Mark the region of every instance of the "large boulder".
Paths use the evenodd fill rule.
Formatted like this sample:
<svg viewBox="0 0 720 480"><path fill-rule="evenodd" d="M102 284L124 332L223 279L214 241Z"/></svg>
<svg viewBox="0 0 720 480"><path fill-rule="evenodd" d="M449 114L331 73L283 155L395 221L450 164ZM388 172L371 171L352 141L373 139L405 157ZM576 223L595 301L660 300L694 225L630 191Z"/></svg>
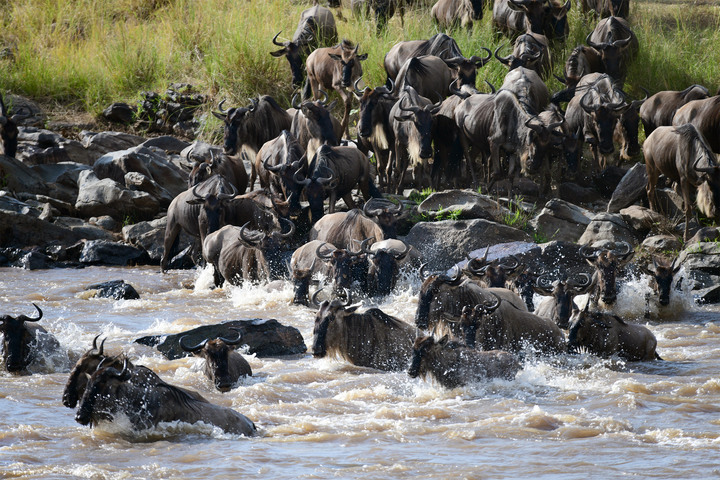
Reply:
<svg viewBox="0 0 720 480"><path fill-rule="evenodd" d="M166 154L179 154L190 145L188 142L182 140L172 136L164 135L165 136L154 137L147 140L139 146L148 148L152 147L165 151Z"/></svg>
<svg viewBox="0 0 720 480"><path fill-rule="evenodd" d="M99 265L107 265L130 266L148 263L148 256L144 251L129 245L122 243L103 240L94 240L86 242L80 256L80 262L84 264Z"/></svg>
<svg viewBox="0 0 720 480"><path fill-rule="evenodd" d="M91 166L96 157L91 153L78 141L67 139L57 133L48 130L36 128L21 128L18 137L18 153L17 158L27 165L53 164L63 162L74 162Z"/></svg>
<svg viewBox="0 0 720 480"><path fill-rule="evenodd" d="M111 298L117 300L124 300L141 299L136 289L131 285L122 280L114 280L111 281L90 285L85 288L86 291L91 291L93 297L104 298Z"/></svg>
<svg viewBox="0 0 720 480"><path fill-rule="evenodd" d="M646 168L645 164L638 163L629 169L622 178L612 194L607 210L610 213L616 213L625 208L630 206L646 197L646 188L648 180Z"/></svg>
<svg viewBox="0 0 720 480"><path fill-rule="evenodd" d="M144 142L145 138L130 134L119 132L101 132L99 133L87 131L82 131L80 134L82 145L89 151L95 160L108 153L124 150L137 146Z"/></svg>
<svg viewBox="0 0 720 480"><path fill-rule="evenodd" d="M3 189L15 192L26 192L40 194L47 194L48 190L47 186L40 175L39 175L30 168L18 160L4 155L0 155L0 181Z"/></svg>
<svg viewBox="0 0 720 480"><path fill-rule="evenodd" d="M544 237L548 239L576 242L582 235L589 224L592 213L571 203L558 199L553 199L548 201L540 213L529 222L533 229Z"/></svg>
<svg viewBox="0 0 720 480"><path fill-rule="evenodd" d="M92 170L91 166L75 162L61 162L56 164L50 164L36 165L31 167L34 172L38 174L47 185L48 191L48 195L69 203L74 204L77 198L78 190L78 182L81 171Z"/></svg>
<svg viewBox="0 0 720 480"><path fill-rule="evenodd" d="M634 246L639 242L620 214L602 213L598 213L593 218L583 234L578 241L579 244L597 247L602 247L608 243L613 243L625 241Z"/></svg>
<svg viewBox="0 0 720 480"><path fill-rule="evenodd" d="M406 243L416 248L428 264L429 269L434 270L446 269L465 258L469 252L491 245L513 241L521 241L528 242L532 240L528 233L502 224L482 219L451 221L450 220L435 222L421 222L412 227L405 239Z"/></svg>
<svg viewBox="0 0 720 480"><path fill-rule="evenodd" d="M52 223L34 216L10 211L0 210L0 247L13 247L42 246L54 243L65 245L75 244L84 238L82 234Z"/></svg>
<svg viewBox="0 0 720 480"><path fill-rule="evenodd" d="M112 152L104 155L95 162L93 169L98 179L109 178L120 183L124 182L125 175L131 172L140 173L153 180L169 193L172 198L187 189L187 174L171 162L163 151L140 146L125 150Z"/></svg>
<svg viewBox="0 0 720 480"><path fill-rule="evenodd" d="M164 236L166 227L167 217L163 218L134 224L125 226L121 229L124 241L129 244L146 251L153 262L160 262L164 249ZM194 244L195 238L182 231L181 232L178 241L178 250L184 250Z"/></svg>
<svg viewBox="0 0 720 480"><path fill-rule="evenodd" d="M678 251L682 248L682 244L678 238L672 235L653 235L655 236L650 236L644 239L641 245L646 250L653 254L661 254L665 255L670 252L674 252Z"/></svg>
<svg viewBox="0 0 720 480"><path fill-rule="evenodd" d="M427 197L418 207L417 212L431 219L440 218L447 218L451 215L456 219L478 219L495 220L509 211L506 208L501 206L495 201L488 197L471 190L448 190L434 193Z"/></svg>
<svg viewBox="0 0 720 480"><path fill-rule="evenodd" d="M149 336L136 339L135 342L157 348L167 359L176 359L191 355L180 347L179 343L180 337L187 336L187 344L197 344L206 339L212 339L220 337L235 338L238 330L242 339L241 345L247 345L249 354L265 357L301 354L307 352L307 347L299 330L294 327L283 325L274 319L253 319L251 320L236 320L228 321L217 324L201 326L178 334Z"/></svg>
<svg viewBox="0 0 720 480"><path fill-rule="evenodd" d="M598 192L593 188L586 187L570 182L565 182L560 184L558 191L558 195L560 199L576 204L586 204L584 205L594 204L602 201L602 198Z"/></svg>
<svg viewBox="0 0 720 480"><path fill-rule="evenodd" d="M685 270L685 274L687 278L682 280L690 282L691 288L697 301L704 303L716 303L720 302L720 242L701 242L699 243L689 244L678 256L677 262L683 266Z"/></svg>
<svg viewBox="0 0 720 480"><path fill-rule="evenodd" d="M98 179L92 171L85 171L80 174L79 181L79 191L75 207L82 216L89 217L94 216L109 215L118 220L123 220L126 216L141 220L153 218L160 210L160 202L151 195L145 192L129 190L123 185L111 179Z"/></svg>
<svg viewBox="0 0 720 480"><path fill-rule="evenodd" d="M625 222L635 233L638 238L644 237L652 230L658 231L663 224L665 219L662 215L645 207L637 205L633 205L623 209L619 212Z"/></svg>
<svg viewBox="0 0 720 480"><path fill-rule="evenodd" d="M175 197L151 178L138 172L128 172L124 178L124 185L131 190L146 192L156 199L157 199L163 209L166 209Z"/></svg>

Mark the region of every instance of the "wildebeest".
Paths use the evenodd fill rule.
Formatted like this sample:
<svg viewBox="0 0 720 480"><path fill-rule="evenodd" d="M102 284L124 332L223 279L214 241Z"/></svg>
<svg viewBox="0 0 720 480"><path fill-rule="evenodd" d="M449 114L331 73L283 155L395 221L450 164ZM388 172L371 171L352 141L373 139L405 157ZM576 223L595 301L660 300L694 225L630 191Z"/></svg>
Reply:
<svg viewBox="0 0 720 480"><path fill-rule="evenodd" d="M370 249L366 247L366 241L362 242L361 246L368 259L369 267L367 274L368 290L369 294L380 296L389 295L396 285L400 272L401 267L406 261L406 259L411 251L411 247L400 240L394 239L388 239L373 243ZM416 258L419 258L417 252L415 252Z"/></svg>
<svg viewBox="0 0 720 480"><path fill-rule="evenodd" d="M248 185L248 176L242 159L238 157L231 157L221 153L217 158L211 148L209 161L197 161L193 167L188 178L188 189L196 185L216 174L225 177L235 188L238 194L244 194Z"/></svg>
<svg viewBox="0 0 720 480"><path fill-rule="evenodd" d="M515 310L528 311L524 301L515 293L505 288L483 288L477 283L461 276L459 268L455 268L452 275L443 274L431 274L426 277L421 267L420 272L424 279L419 292L419 298L415 318L415 325L422 329L433 329L439 326L447 330L455 337L460 337L462 333L459 322L464 306L472 306L494 302L496 295L505 300L496 314L504 316L505 310ZM451 318L457 320L447 322Z"/></svg>
<svg viewBox="0 0 720 480"><path fill-rule="evenodd" d="M268 189L274 194L280 194L289 204L290 213L300 211L300 193L302 189L293 179L294 173L306 164L304 151L293 134L287 130L283 130L277 138L265 143L258 152L255 160L250 183L253 188L256 175L262 189Z"/></svg>
<svg viewBox="0 0 720 480"><path fill-rule="evenodd" d="M467 344L485 350L504 350L512 352L517 352L529 346L543 353L555 354L565 351L565 338L563 333L557 325L551 320L523 310L518 309L511 305L501 310L497 309L505 303L493 291L490 295L495 297L497 302L496 307L487 303L482 304L482 308L473 308L468 319L468 310L464 309L464 314L460 321ZM475 335L475 343L471 342L473 331Z"/></svg>
<svg viewBox="0 0 720 480"><path fill-rule="evenodd" d="M16 122L14 118L10 116L3 99L2 95L0 93L0 154L15 158L17 150L18 138L19 130Z"/></svg>
<svg viewBox="0 0 720 480"><path fill-rule="evenodd" d="M320 145L327 144L333 146L339 145L342 135L341 124L330 112L336 102L327 104L327 94L323 91L324 100L297 102L297 95L293 96L292 103L296 111L293 117L291 128L291 132L298 142L300 147L304 150L308 162L312 159Z"/></svg>
<svg viewBox="0 0 720 480"><path fill-rule="evenodd" d="M568 36L569 28L567 21L567 13L573 4L569 0L564 4L556 3L552 0L495 0L493 5L492 22L495 28L509 36L513 36L527 31L540 34L544 34L550 39L564 40Z"/></svg>
<svg viewBox="0 0 720 480"><path fill-rule="evenodd" d="M591 285L588 291L591 296L589 303L596 305L601 302L606 305L613 305L617 297L618 291L616 279L619 268L631 258L634 252L630 244L624 241L619 243L620 247L616 246L614 250L604 248L600 249L592 248L584 246L580 249L580 253L595 270L591 279Z"/></svg>
<svg viewBox="0 0 720 480"><path fill-rule="evenodd" d="M190 424L201 422L215 426L229 433L251 436L257 432L253 422L243 415L229 408L216 405L209 402L200 395L191 393L167 383L149 369L129 369L127 362L120 371L113 367L100 366L89 379L76 414L76 421L81 424L94 426L103 421L112 421L119 415L126 416L134 429L142 430L154 427L163 422L181 421Z"/></svg>
<svg viewBox="0 0 720 480"><path fill-rule="evenodd" d="M476 277L482 279L482 286L496 288L506 288L509 277L521 264L515 256L510 256L507 262L501 262L497 259L491 262L486 261L489 245L483 257L477 257L469 259L465 269L471 278Z"/></svg>
<svg viewBox="0 0 720 480"><path fill-rule="evenodd" d="M385 239L384 233L381 227L366 216L358 209L354 209L347 212L339 212L327 215L318 221L310 230L309 235L309 240L321 240L329 243L337 248L354 249L356 245L368 238L374 238L376 242Z"/></svg>
<svg viewBox="0 0 720 480"><path fill-rule="evenodd" d="M600 312L590 312L587 305L582 311L576 309L571 320L567 345L569 352L576 352L581 349L602 357L608 357L616 355L629 361L646 361L660 359L656 351L657 341L652 332L644 326L627 323L618 316Z"/></svg>
<svg viewBox="0 0 720 480"><path fill-rule="evenodd" d="M691 101L678 109L674 115L672 125L679 126L688 123L694 125L698 132L704 137L712 151L717 154L720 154L720 95L716 95L705 99Z"/></svg>
<svg viewBox="0 0 720 480"><path fill-rule="evenodd" d="M445 59L450 59L462 56L462 52L453 38L444 33L439 33L426 40L416 40L402 41L395 44L384 57L384 66L388 79L395 81L401 68L410 58L428 55L433 55Z"/></svg>
<svg viewBox="0 0 720 480"><path fill-rule="evenodd" d="M62 399L63 405L69 408L75 408L78 402L84 393L89 378L102 362L105 367L112 366L118 368L122 368L123 364L123 360L122 356L114 357L105 356L104 348L105 338L97 347L97 341L100 336L100 334L93 338L92 348L83 354L72 369L64 390ZM128 361L129 368L134 368L131 362Z"/></svg>
<svg viewBox="0 0 720 480"><path fill-rule="evenodd" d="M442 100L449 95L449 85L453 79L454 73L452 69L439 57L432 55L409 58L398 72L396 80L398 91L403 92L406 86L412 87L419 95L423 97Z"/></svg>
<svg viewBox="0 0 720 480"><path fill-rule="evenodd" d="M34 363L42 362L48 356L53 356L60 352L60 345L56 338L41 326L36 323L42 318L43 312L34 302L33 304L39 315L35 318L24 315L15 316L5 315L0 315L0 331L3 335L3 359L4 365L8 372L15 374L27 372L27 368Z"/></svg>
<svg viewBox="0 0 720 480"><path fill-rule="evenodd" d="M449 341L447 335L437 342L433 336L426 336L415 339L411 364L408 370L409 376L413 378L430 376L444 387L449 389L492 378L514 379L521 366L516 357L511 353L499 350L491 351L480 351L457 342Z"/></svg>
<svg viewBox="0 0 720 480"><path fill-rule="evenodd" d="M433 126L433 115L441 108L442 100L434 104L428 99L419 95L412 86L406 86L401 93L398 101L390 111L390 117L395 139L393 159L395 165L392 182L395 193L402 194L405 173L408 167L412 167L414 183L417 188L430 184L430 172L427 166L433 162L432 136Z"/></svg>
<svg viewBox="0 0 720 480"><path fill-rule="evenodd" d="M519 100L528 105L533 112L540 112L549 105L550 95L547 87L536 71L523 67L518 67L511 70L505 75L503 83L499 90L506 90L515 94Z"/></svg>
<svg viewBox="0 0 720 480"><path fill-rule="evenodd" d="M660 173L664 175L670 180L677 183L682 194L685 217L684 240L688 239L688 226L693 208L692 201L693 190L697 190L696 204L706 217L715 218L720 214L718 210L720 203L720 166L716 163L716 158L705 138L691 123L680 126L657 127L646 139L643 146L648 177L647 192L651 209L660 212L655 190Z"/></svg>
<svg viewBox="0 0 720 480"><path fill-rule="evenodd" d="M645 92L644 98L627 103L625 108L621 109L614 133L614 141L620 144L619 154L621 160L629 161L641 152L641 146L639 143L639 127L640 123L639 110L644 103L648 98L648 91L641 87Z"/></svg>
<svg viewBox="0 0 720 480"><path fill-rule="evenodd" d="M206 339L195 345L188 345L186 336L180 337L179 344L183 350L205 359L204 373L219 391L226 392L230 391L242 377L252 376L252 370L248 362L240 353L230 347L240 344L242 340L241 332L237 332L237 338L219 337L215 339Z"/></svg>
<svg viewBox="0 0 720 480"><path fill-rule="evenodd" d="M603 18L611 16L627 18L629 14L629 6L630 0L581 0L580 4L583 14L585 14L590 11L594 11L598 15Z"/></svg>
<svg viewBox="0 0 720 480"><path fill-rule="evenodd" d="M251 234L247 229L249 222L240 227L232 225L227 225L216 231L209 234L203 243L203 256L206 261L214 266L215 286L220 286L224 280L234 285L238 285L245 281L258 281L279 279L285 276L286 270L283 258L283 246L294 233L294 225L289 220L281 219L280 223L286 222L290 224L289 231L284 233L275 231L270 233L253 231Z"/></svg>
<svg viewBox="0 0 720 480"><path fill-rule="evenodd" d="M222 110L223 101L219 106L220 112L213 111L213 115L224 122L224 152L228 155L234 155L244 147L252 151L249 158L253 158L264 143L275 138L284 130L289 130L291 125L291 116L271 96L263 95L255 99L250 99L250 105L246 107L233 108Z"/></svg>
<svg viewBox="0 0 720 480"><path fill-rule="evenodd" d="M401 26L404 26L404 18L405 0L352 0L351 5L354 15L362 17L369 17L372 11L376 26L376 33L379 35L384 31L390 18L392 18L397 10L400 16L401 22Z"/></svg>
<svg viewBox="0 0 720 480"><path fill-rule="evenodd" d="M623 18L611 16L599 21L594 30L586 37L586 43L597 50L601 56L604 72L611 76L621 87L624 83L629 64L637 54L639 47L638 39L627 21Z"/></svg>
<svg viewBox="0 0 720 480"><path fill-rule="evenodd" d="M313 333L312 354L317 358L322 358L328 355L339 357L354 365L388 371L397 371L406 369L412 353L413 341L420 333L417 328L387 314L376 308L372 308L362 313L355 313L360 305L350 306L349 294L346 302L337 299L322 302L317 313ZM313 296L313 303L317 304L317 292Z"/></svg>
<svg viewBox="0 0 720 480"><path fill-rule="evenodd" d="M541 34L528 32L519 36L515 39L513 51L510 55L503 57L499 56L498 53L502 45L497 48L494 56L511 70L521 66L537 72L541 77L546 78L552 69L550 52L547 37Z"/></svg>
<svg viewBox="0 0 720 480"><path fill-rule="evenodd" d="M458 138L462 147L466 163L471 175L473 185L477 184L476 164L478 163L485 171L485 180L489 181L490 170L489 166L490 150L489 138L494 118L494 109L495 91L491 94L477 93L471 95L457 105L454 111L454 120L458 130ZM444 121L441 108L437 118L441 129Z"/></svg>
<svg viewBox="0 0 720 480"><path fill-rule="evenodd" d="M439 0L431 7L431 15L437 25L442 29L453 29L459 26L471 30L473 26L473 22L481 20L483 16L483 12L484 4L483 0Z"/></svg>
<svg viewBox="0 0 720 480"><path fill-rule="evenodd" d="M380 198L374 198L366 202L363 208L363 214L374 221L381 229L385 239L392 239L397 238L397 229L398 217L402 214L404 207L401 201L396 204L388 200Z"/></svg>
<svg viewBox="0 0 720 480"><path fill-rule="evenodd" d="M297 183L302 186L309 203L313 221L317 221L324 215L323 202L328 197L328 213L334 213L337 199L342 198L349 209L356 207L352 198L352 189L357 186L366 202L372 197L383 197L375 185L371 176L369 160L360 150L354 147L321 145L317 151L308 168L307 176L302 178L301 171L297 171L294 178Z"/></svg>
<svg viewBox="0 0 720 480"><path fill-rule="evenodd" d="M538 306L534 313L541 317L548 318L555 322L560 328L567 329L569 325L569 321L572 314L574 303L573 298L578 295L584 294L591 286L591 281L590 276L584 273L580 273L568 278L565 274L555 278L547 274L538 277L535 287L536 292L546 297Z"/></svg>
<svg viewBox="0 0 720 480"><path fill-rule="evenodd" d="M708 98L709 92L707 88L701 85L694 84L681 91L661 91L649 97L640 108L639 113L644 129L646 137L650 135L658 126L671 126L673 123L673 118L677 110L690 101Z"/></svg>
<svg viewBox="0 0 720 480"><path fill-rule="evenodd" d="M314 50L308 57L306 63L306 69L308 77L308 84L315 99L321 99L321 89L326 91L335 90L342 99L344 106L344 112L340 130L345 135L348 126L352 95L347 89L353 85L356 79L361 78L363 73L361 62L367 59L367 54L358 54L359 45L355 45L345 38L341 43L333 47L325 47Z"/></svg>
<svg viewBox="0 0 720 480"><path fill-rule="evenodd" d="M658 301L661 306L667 306L670 301L670 295L674 277L675 275L682 266L680 262L673 261L666 259L653 256L651 264L644 268L645 272L650 276L650 286L658 297Z"/></svg>
<svg viewBox="0 0 720 480"><path fill-rule="evenodd" d="M591 73L602 72L603 68L602 59L600 53L592 47L583 45L579 45L572 50L565 63L564 68L564 77L558 79L569 88L572 89L576 86L582 77ZM555 101L555 95L552 100Z"/></svg>
<svg viewBox="0 0 720 480"><path fill-rule="evenodd" d="M297 28L293 36L292 40L280 43L276 40L281 32L275 35L272 41L276 46L283 47L276 51L270 52L272 56L278 57L285 56L288 60L292 75L292 84L296 89L302 85L304 77L303 61L312 46L328 46L337 42L337 31L332 11L319 5L315 5L302 12Z"/></svg>

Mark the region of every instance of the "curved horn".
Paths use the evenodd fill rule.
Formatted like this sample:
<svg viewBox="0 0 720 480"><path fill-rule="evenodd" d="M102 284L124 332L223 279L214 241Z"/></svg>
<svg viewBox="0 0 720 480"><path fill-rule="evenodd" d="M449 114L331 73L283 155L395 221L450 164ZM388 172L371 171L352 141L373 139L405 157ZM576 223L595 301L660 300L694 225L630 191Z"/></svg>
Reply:
<svg viewBox="0 0 720 480"><path fill-rule="evenodd" d="M24 321L36 322L40 320L43 316L43 313L41 309L34 303L31 304L36 308L36 309L38 313L38 317L36 318L31 318L26 316Z"/></svg>
<svg viewBox="0 0 720 480"><path fill-rule="evenodd" d="M328 243L324 242L322 244L317 247L315 253L317 255L315 256L324 260L328 260L332 259L332 250L331 252L327 254L323 254L321 251L323 247L327 245L327 244Z"/></svg>
<svg viewBox="0 0 720 480"><path fill-rule="evenodd" d="M388 78L388 81L390 84L388 88L388 93L393 93L395 87L395 83L392 79Z"/></svg>
<svg viewBox="0 0 720 480"><path fill-rule="evenodd" d="M179 340L179 344L181 348L185 351L194 353L200 350L205 346L209 339L205 339L198 344L193 346L189 346L186 342L189 335L183 335Z"/></svg>
<svg viewBox="0 0 720 480"><path fill-rule="evenodd" d="M411 107L406 107L405 108L404 103L407 98L408 97L402 97L404 98L400 101L399 108L402 111L407 111L415 113L419 111L420 111L420 107L413 105L409 106Z"/></svg>
<svg viewBox="0 0 720 480"><path fill-rule="evenodd" d="M586 245L580 249L580 253L584 258L593 260L597 258L599 253L596 249L589 247Z"/></svg>
<svg viewBox="0 0 720 480"><path fill-rule="evenodd" d="M494 56L502 63L507 66L509 66L512 61L513 56L512 54L506 57L500 57L498 54L499 51L504 45L505 44L498 46L496 50L495 51Z"/></svg>
<svg viewBox="0 0 720 480"><path fill-rule="evenodd" d="M607 47L607 43L598 44L590 40L590 36L591 37L593 32L591 32L586 36L586 41L587 45L593 48L601 50Z"/></svg>
<svg viewBox="0 0 720 480"><path fill-rule="evenodd" d="M312 296L311 299L312 304L318 307L320 307L320 305L318 301L317 300L317 296L323 289L324 288L319 288L321 289L316 290Z"/></svg>
<svg viewBox="0 0 720 480"><path fill-rule="evenodd" d="M624 247L622 251L618 249L616 249L616 254L621 257L629 254L632 249L632 247L627 241L623 241L619 244L623 247Z"/></svg>
<svg viewBox="0 0 720 480"><path fill-rule="evenodd" d="M354 92L358 97L363 95L364 93L368 88L367 86L364 90L360 90L358 86L359 82L363 79L359 76L353 84L353 90Z"/></svg>
<svg viewBox="0 0 720 480"><path fill-rule="evenodd" d="M218 337L218 339L223 341L226 345L232 346L240 344L242 340L242 334L237 327L229 327L229 329L234 331L237 333L237 337L235 339L231 339L224 337Z"/></svg>
<svg viewBox="0 0 720 480"><path fill-rule="evenodd" d="M480 47L488 53L487 57L481 57L474 55L470 58L470 61L476 64L478 68L479 68L483 66L490 61L493 56L493 54L491 50L485 47Z"/></svg>
<svg viewBox="0 0 720 480"><path fill-rule="evenodd" d="M448 277L448 283L453 283L459 280L461 275L461 271L457 264L453 266L452 271L453 273L449 276Z"/></svg>
<svg viewBox="0 0 720 480"><path fill-rule="evenodd" d="M544 273L539 276L538 277L535 283L536 286L542 290L552 290L552 285L555 280L552 275L553 274L549 273Z"/></svg>
<svg viewBox="0 0 720 480"><path fill-rule="evenodd" d="M281 217L279 220L280 223L286 222L286 224L289 224L289 229L286 233L282 233L282 228L281 231L280 236L283 238L290 238L294 235L295 231L296 228L294 223L290 220Z"/></svg>
<svg viewBox="0 0 720 480"><path fill-rule="evenodd" d="M380 209L373 209L369 208L370 203L368 200L363 207L363 214L368 217L372 217L377 215L380 213Z"/></svg>
<svg viewBox="0 0 720 480"><path fill-rule="evenodd" d="M319 89L319 91L323 96L323 100L319 102L322 106L326 107L329 98L328 93L321 89Z"/></svg>
<svg viewBox="0 0 720 480"><path fill-rule="evenodd" d="M237 194L237 190L234 185L231 183L229 185L231 189L231 193L219 193L215 196L217 197L218 201L221 201L233 198Z"/></svg>
<svg viewBox="0 0 720 480"><path fill-rule="evenodd" d="M325 185L330 183L335 177L334 173L331 171L329 171L330 175L329 177L319 177L315 179L320 185Z"/></svg>
<svg viewBox="0 0 720 480"><path fill-rule="evenodd" d="M569 284L578 291L590 285L591 279L590 275L584 272L577 273L575 278L571 278ZM580 278L577 281L576 278Z"/></svg>
<svg viewBox="0 0 720 480"><path fill-rule="evenodd" d="M491 303L487 303L483 304L482 305L481 307L485 314L488 314L493 312L499 307L501 302L500 298L496 295L494 293L490 292L490 293L495 299L495 301Z"/></svg>
<svg viewBox="0 0 720 480"><path fill-rule="evenodd" d="M310 184L312 180L305 178L301 178L300 176L302 172L302 168L301 168L297 170L296 171L293 176L293 180L299 185L306 186Z"/></svg>
<svg viewBox="0 0 720 480"><path fill-rule="evenodd" d="M428 278L431 274L424 271L428 264L427 262L422 264L421 265L419 269L419 276L424 280Z"/></svg>
<svg viewBox="0 0 720 480"><path fill-rule="evenodd" d="M508 264L501 264L501 266L504 270L509 271L515 270L520 264L520 262L515 255L510 255L509 257L512 261L514 263Z"/></svg>
<svg viewBox="0 0 720 480"><path fill-rule="evenodd" d="M404 244L405 248L402 252L397 252L393 253L394 259L399 260L405 257L410 250L410 245L406 244Z"/></svg>
<svg viewBox="0 0 720 480"><path fill-rule="evenodd" d="M580 105L583 109L584 111L588 112L588 113L597 111L600 107L600 105L598 104L590 105L586 102L586 98L589 98L590 91L588 91L588 92L584 94L580 101Z"/></svg>
<svg viewBox="0 0 720 480"><path fill-rule="evenodd" d="M342 305L345 307L349 306L352 302L352 300L351 291L346 287L343 289L345 294L346 300Z"/></svg>
<svg viewBox="0 0 720 480"><path fill-rule="evenodd" d="M301 103L298 103L297 101L299 97L299 93L295 93L292 98L291 101L291 106L297 110L300 110L301 108Z"/></svg>
<svg viewBox="0 0 720 480"><path fill-rule="evenodd" d="M226 101L226 99L223 99L218 105L219 112L223 115L227 115L229 109L225 110L222 109L223 105Z"/></svg>
<svg viewBox="0 0 720 480"><path fill-rule="evenodd" d="M250 106L248 106L248 110L251 112L254 112L258 104L258 100L254 98L248 98L248 99L250 102Z"/></svg>
<svg viewBox="0 0 720 480"><path fill-rule="evenodd" d="M265 233L260 232L257 237L253 238L247 235L246 231L247 227L250 223L248 220L241 228L239 233L241 240L251 246L255 246L265 238Z"/></svg>
<svg viewBox="0 0 720 480"><path fill-rule="evenodd" d="M278 36L281 34L282 30L279 32L273 37L272 42L274 44L277 46L285 47L286 45L283 43L278 43L277 40Z"/></svg>
<svg viewBox="0 0 720 480"><path fill-rule="evenodd" d="M268 157L263 160L262 165L264 169L270 172L277 172L282 170L284 166L285 165L269 165L269 163L268 163L271 159L271 157Z"/></svg>
<svg viewBox="0 0 720 480"><path fill-rule="evenodd" d="M496 93L496 89L493 84L492 85L489 81L485 80L485 83L490 87L492 95Z"/></svg>

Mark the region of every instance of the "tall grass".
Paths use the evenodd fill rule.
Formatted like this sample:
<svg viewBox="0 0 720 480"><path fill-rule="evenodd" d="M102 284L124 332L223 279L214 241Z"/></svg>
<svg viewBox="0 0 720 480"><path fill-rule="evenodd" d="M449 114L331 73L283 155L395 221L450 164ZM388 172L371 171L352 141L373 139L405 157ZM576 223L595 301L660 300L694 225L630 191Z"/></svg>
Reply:
<svg viewBox="0 0 720 480"><path fill-rule="evenodd" d="M268 93L288 106L292 93L289 68L285 59L270 56L272 37L281 29L285 38L292 36L301 11L310 5L289 0L248 1L226 0L57 0L0 0L0 49L12 54L0 55L0 91L8 91L66 103L95 114L114 101L136 101L143 90L163 90L172 82L189 82L216 101L228 97L228 104L245 104L247 97ZM641 50L629 73L627 84L632 94L641 95L640 86L652 92L663 89L681 89L693 83L704 84L714 91L720 79L720 11L717 7L635 1L631 7L631 21L640 40ZM360 51L370 54L364 65L366 84L374 86L384 82L383 56L399 40L427 38L438 32L430 19L429 6L413 6L406 15L403 28L398 17L392 19L386 32L377 38L372 21L352 18L348 0L344 0L343 19L337 19L338 34L360 44ZM494 48L510 42L492 31L490 6L471 32L459 30L452 33L466 56L484 53L480 47ZM582 18L577 4L570 13L571 31L568 43L554 50L554 72L560 74L565 57L574 46L582 43L596 21L592 18ZM494 60L482 69L480 77L499 87L507 69ZM554 79L549 79L550 90L557 90L562 86Z"/></svg>

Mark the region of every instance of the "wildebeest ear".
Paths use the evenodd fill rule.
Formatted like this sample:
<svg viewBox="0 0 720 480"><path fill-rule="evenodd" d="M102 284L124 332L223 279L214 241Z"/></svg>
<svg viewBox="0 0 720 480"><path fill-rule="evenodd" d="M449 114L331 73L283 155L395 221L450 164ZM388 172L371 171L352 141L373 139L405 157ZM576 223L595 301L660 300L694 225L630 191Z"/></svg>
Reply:
<svg viewBox="0 0 720 480"><path fill-rule="evenodd" d="M205 201L205 199L201 198L192 198L194 199L187 200L186 203L192 205L196 205L203 204Z"/></svg>
<svg viewBox="0 0 720 480"><path fill-rule="evenodd" d="M368 54L366 52L365 54L357 55L357 59L360 61L363 61L367 59L368 58Z"/></svg>
<svg viewBox="0 0 720 480"><path fill-rule="evenodd" d="M284 48L276 51L270 52L269 51L270 55L271 55L275 57L280 57L286 55L286 49Z"/></svg>
<svg viewBox="0 0 720 480"><path fill-rule="evenodd" d="M399 122L404 122L413 120L412 119L412 115L405 115L401 116L395 116L395 120Z"/></svg>
<svg viewBox="0 0 720 480"><path fill-rule="evenodd" d="M355 305L347 307L345 309L346 314L347 313L353 313L362 305Z"/></svg>
<svg viewBox="0 0 720 480"><path fill-rule="evenodd" d="M342 61L342 57L341 55L333 54L329 54L329 56L333 59L337 61Z"/></svg>
<svg viewBox="0 0 720 480"><path fill-rule="evenodd" d="M226 115L224 115L218 112L212 111L212 114L217 118L223 121L227 120L226 119Z"/></svg>

